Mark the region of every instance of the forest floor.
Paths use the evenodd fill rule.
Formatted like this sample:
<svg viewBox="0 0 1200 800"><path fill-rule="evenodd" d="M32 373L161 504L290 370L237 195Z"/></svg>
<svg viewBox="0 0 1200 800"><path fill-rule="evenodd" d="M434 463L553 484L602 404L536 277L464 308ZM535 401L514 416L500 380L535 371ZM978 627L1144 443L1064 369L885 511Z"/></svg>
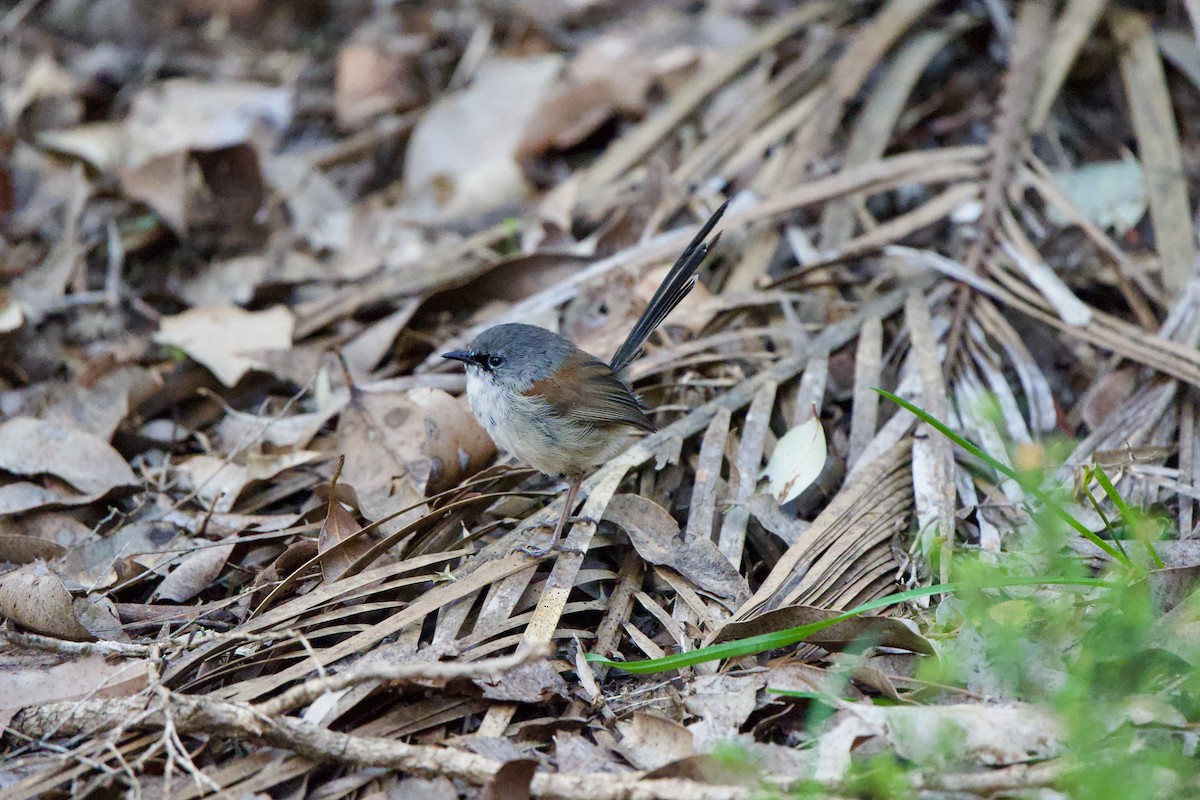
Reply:
<svg viewBox="0 0 1200 800"><path fill-rule="evenodd" d="M861 2L529 0L507 3L20 0L0 17L0 591L0 797L476 798L1176 798L1200 796L1200 349L1196 208L1200 193L1200 3L1019 0ZM439 357L501 321L541 324L608 360L698 226L728 200L720 236L691 294L655 335L629 375L657 429L589 474L564 550L530 556L563 509L563 486L500 453L467 406L462 365Z"/></svg>

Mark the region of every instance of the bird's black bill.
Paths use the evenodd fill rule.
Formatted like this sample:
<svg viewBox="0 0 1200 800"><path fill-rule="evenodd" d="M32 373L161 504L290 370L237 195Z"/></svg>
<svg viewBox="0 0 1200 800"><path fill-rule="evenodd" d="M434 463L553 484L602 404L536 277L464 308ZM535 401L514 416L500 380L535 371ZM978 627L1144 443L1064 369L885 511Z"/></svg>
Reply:
<svg viewBox="0 0 1200 800"><path fill-rule="evenodd" d="M476 362L469 351L452 351L442 354L443 358L460 361L467 364L472 364Z"/></svg>
<svg viewBox="0 0 1200 800"><path fill-rule="evenodd" d="M728 204L727 200L712 215L685 249L659 287L624 342L617 350L610 364L615 374L622 375L640 352L643 344L666 317L690 292L696 280L695 274L711 246L715 246L720 237L719 232L709 245L704 241L722 216Z"/></svg>

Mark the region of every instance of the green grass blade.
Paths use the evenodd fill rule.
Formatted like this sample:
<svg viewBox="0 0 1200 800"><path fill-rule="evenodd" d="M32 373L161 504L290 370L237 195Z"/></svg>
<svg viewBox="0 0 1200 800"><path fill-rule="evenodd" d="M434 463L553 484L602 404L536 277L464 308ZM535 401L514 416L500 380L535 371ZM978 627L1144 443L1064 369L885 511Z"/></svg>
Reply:
<svg viewBox="0 0 1200 800"><path fill-rule="evenodd" d="M1117 508L1130 532L1132 533L1137 530L1137 515L1119 493L1105 471L1101 466L1095 465L1092 470L1094 476L1106 494ZM1143 541L1159 569L1166 568L1152 543L1147 539Z"/></svg>
<svg viewBox="0 0 1200 800"><path fill-rule="evenodd" d="M796 627L736 640L659 658L630 662L613 661L594 654L586 654L587 661L601 664L633 674L649 674L682 668L709 661L736 658L781 648L800 642L819 631L862 614L919 598L940 594L950 594L970 588L1001 588L1021 586L1066 585L1112 587L1112 582L1091 578L1070 578L1052 579L1029 577L1013 577L1000 580L971 583L950 583L918 588L892 594L864 604L829 619Z"/></svg>
<svg viewBox="0 0 1200 800"><path fill-rule="evenodd" d="M1041 487L1024 480L1021 475L948 427L946 425L912 403L888 391L873 386L876 392L910 412L998 472L1016 481L1026 491L1034 496L1047 508L1082 536L1094 544L1116 561L1127 567L1133 566L1128 557L1090 530L1045 492Z"/></svg>

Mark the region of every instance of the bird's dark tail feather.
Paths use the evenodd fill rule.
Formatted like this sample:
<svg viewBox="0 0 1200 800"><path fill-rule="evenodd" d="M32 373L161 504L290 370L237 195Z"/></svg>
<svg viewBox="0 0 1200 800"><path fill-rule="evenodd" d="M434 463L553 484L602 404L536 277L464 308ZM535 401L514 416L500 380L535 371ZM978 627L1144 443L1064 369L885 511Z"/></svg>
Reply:
<svg viewBox="0 0 1200 800"><path fill-rule="evenodd" d="M643 344L653 332L690 292L697 280L695 274L710 248L715 247L720 237L720 232L708 245L704 241L722 216L728 204L727 200L711 216L680 256L657 290L624 342L617 350L610 364L613 371L624 379L624 373L635 358L640 354Z"/></svg>

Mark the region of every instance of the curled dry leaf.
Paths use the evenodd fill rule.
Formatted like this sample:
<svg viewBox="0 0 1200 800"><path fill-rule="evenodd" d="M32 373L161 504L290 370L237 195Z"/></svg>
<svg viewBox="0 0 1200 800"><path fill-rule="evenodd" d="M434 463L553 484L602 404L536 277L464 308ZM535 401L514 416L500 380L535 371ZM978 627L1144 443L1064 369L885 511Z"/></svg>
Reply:
<svg viewBox="0 0 1200 800"><path fill-rule="evenodd" d="M138 480L127 463L107 442L89 434L67 426L25 417L17 417L0 424L0 470L23 476L52 476L59 481L45 480L40 484L23 481L10 482L0 488L0 515L13 514L48 505L76 505L91 502L118 488L134 486Z"/></svg>
<svg viewBox="0 0 1200 800"><path fill-rule="evenodd" d="M652 770L694 754L693 736L686 728L678 723L660 716L638 711L630 721L619 721L616 726L623 735L617 748L618 752L639 769Z"/></svg>
<svg viewBox="0 0 1200 800"><path fill-rule="evenodd" d="M823 427L818 418L814 416L792 429L779 440L763 473L768 482L769 488L781 506L795 499L818 478L824 468L827 457L827 446Z"/></svg>
<svg viewBox="0 0 1200 800"><path fill-rule="evenodd" d="M347 456L342 481L356 490L362 512L368 519L376 519L453 485L488 465L495 455L495 446L473 416L465 400L436 389L423 388L405 392L365 392L356 390L350 405L342 412L337 433L338 450Z"/></svg>
<svg viewBox="0 0 1200 800"><path fill-rule="evenodd" d="M652 565L672 567L700 590L719 599L733 611L749 596L749 589L745 580L710 539L681 536L679 526L663 508L652 501L637 495L625 494L614 497L607 506L604 518L616 524L626 531L639 555Z"/></svg>
<svg viewBox="0 0 1200 800"><path fill-rule="evenodd" d="M225 386L233 387L249 370L263 368L263 363L253 356L258 351L286 350L291 348L295 321L291 312L281 305L260 312L250 312L231 306L192 309L177 315L163 318L153 340L157 343L176 347L209 369Z"/></svg>
<svg viewBox="0 0 1200 800"><path fill-rule="evenodd" d="M162 581L152 596L152 602L156 600L165 600L173 602L184 602L194 597L212 584L219 575L236 544L236 535L227 538L219 543L205 543L200 545L185 557Z"/></svg>
<svg viewBox="0 0 1200 800"><path fill-rule="evenodd" d="M48 572L43 565L29 565L0 578L0 615L34 632L72 641L89 641L96 638L76 617L72 597L58 577Z"/></svg>
<svg viewBox="0 0 1200 800"><path fill-rule="evenodd" d="M123 122L91 123L41 135L38 140L43 147L77 156L99 170L116 175L128 196L146 203L179 233L186 229L187 161L190 154L227 150L265 138L267 143L291 121L294 106L290 89L247 82L174 79L154 84L133 95L128 116ZM261 185L261 176L240 175L239 179Z"/></svg>
<svg viewBox="0 0 1200 800"><path fill-rule="evenodd" d="M357 535L362 527L337 499L330 499L326 519L318 538L318 552L321 556L320 564L323 578L326 583L336 580L352 564L371 549L373 542L367 535Z"/></svg>

